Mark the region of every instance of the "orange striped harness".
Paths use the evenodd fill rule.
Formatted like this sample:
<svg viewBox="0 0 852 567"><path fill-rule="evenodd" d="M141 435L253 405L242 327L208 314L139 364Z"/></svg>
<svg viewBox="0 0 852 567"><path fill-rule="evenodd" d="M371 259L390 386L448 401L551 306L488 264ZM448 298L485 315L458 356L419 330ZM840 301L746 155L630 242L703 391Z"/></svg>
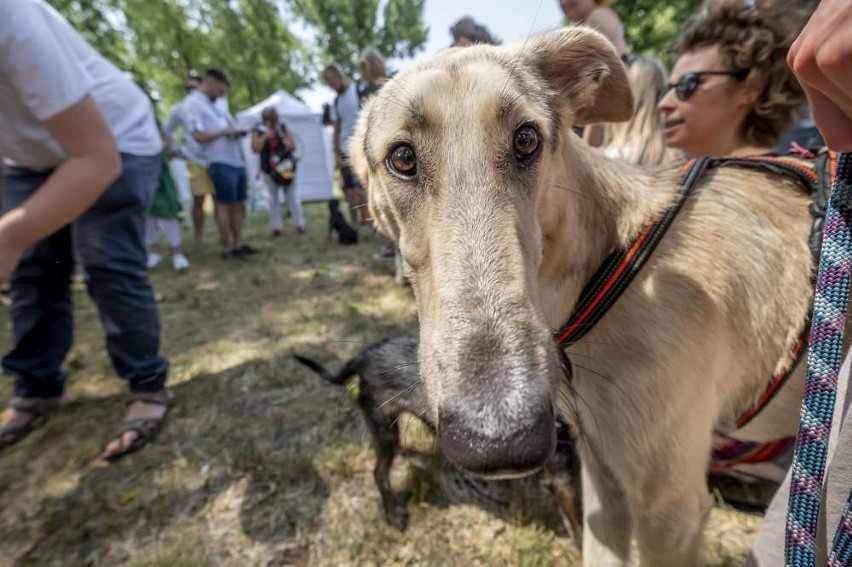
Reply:
<svg viewBox="0 0 852 567"><path fill-rule="evenodd" d="M783 156L715 159L699 158L690 160L683 165L681 189L673 204L660 219L648 225L625 247L613 251L605 260L584 288L568 321L553 336L561 354L564 374L569 383L572 376L571 363L565 348L581 340L606 314L646 263L689 197L693 194L705 172L713 168L735 166L762 170L794 178L813 197L811 211L814 221L810 245L815 258L819 259L819 247L828 194L823 188L830 188L836 165L836 155L826 152L819 155L814 154L802 156L807 158L826 159L826 164L807 162L799 158ZM740 429L754 419L769 403L785 383L801 359L806 349L810 324L808 320L791 350L785 367L773 376L764 392L756 402L736 420L736 428ZM769 461L790 446L788 440L778 440L763 444L750 444L746 449L743 442L736 446L731 442L714 446L714 462L733 464L745 461L732 458L738 454L749 462L753 457ZM826 177L819 175L824 168Z"/></svg>

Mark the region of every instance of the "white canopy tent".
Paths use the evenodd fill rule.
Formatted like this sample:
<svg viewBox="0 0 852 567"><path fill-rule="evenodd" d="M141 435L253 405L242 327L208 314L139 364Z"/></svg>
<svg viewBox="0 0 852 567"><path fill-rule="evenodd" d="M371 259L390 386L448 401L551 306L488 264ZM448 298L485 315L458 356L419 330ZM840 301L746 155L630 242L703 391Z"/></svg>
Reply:
<svg viewBox="0 0 852 567"><path fill-rule="evenodd" d="M328 200L332 198L334 177L331 133L322 124L321 114L313 111L305 104L284 90L278 90L264 100L236 114L239 127L249 130L261 122L262 109L272 106L277 110L280 119L292 133L297 145L298 166L294 182L302 201ZM266 189L260 177L259 156L251 151L249 135L242 140L249 186L254 195L261 195L261 201L265 203Z"/></svg>

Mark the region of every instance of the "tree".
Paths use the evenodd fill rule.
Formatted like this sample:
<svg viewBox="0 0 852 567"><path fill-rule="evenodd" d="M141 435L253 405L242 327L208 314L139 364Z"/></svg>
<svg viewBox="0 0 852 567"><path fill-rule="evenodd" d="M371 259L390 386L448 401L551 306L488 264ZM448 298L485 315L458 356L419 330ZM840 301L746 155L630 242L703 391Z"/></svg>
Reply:
<svg viewBox="0 0 852 567"><path fill-rule="evenodd" d="M681 31L689 18L696 14L700 8L703 0L620 0L612 3L611 7L619 16L624 24L627 43L633 52L653 54L670 66L674 60L674 49Z"/></svg>
<svg viewBox="0 0 852 567"><path fill-rule="evenodd" d="M294 90L306 85L310 58L304 46L285 26L275 0L51 0L52 4L74 25L91 44L120 68L132 74L137 83L144 88L163 112L183 96L183 79L189 72L201 72L207 66L220 67L229 74L232 84L230 99L234 108L244 107L280 88Z"/></svg>
<svg viewBox="0 0 852 567"><path fill-rule="evenodd" d="M292 0L292 8L295 14L318 31L317 44L324 58L339 65L351 75L357 70L356 56L364 47L373 46L386 57L410 57L423 47L428 35L423 19L424 0Z"/></svg>

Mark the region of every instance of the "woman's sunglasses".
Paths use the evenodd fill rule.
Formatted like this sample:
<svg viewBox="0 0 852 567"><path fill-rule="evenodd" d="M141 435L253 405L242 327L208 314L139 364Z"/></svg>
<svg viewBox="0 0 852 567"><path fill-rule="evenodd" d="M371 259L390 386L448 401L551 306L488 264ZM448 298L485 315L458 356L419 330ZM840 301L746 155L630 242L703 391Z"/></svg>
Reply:
<svg viewBox="0 0 852 567"><path fill-rule="evenodd" d="M670 89L674 89L677 97L680 101L686 101L694 94L701 82L701 77L707 75L713 75L730 76L734 78L738 81L744 80L749 74L749 70L742 70L738 71L702 71L686 73L675 83L667 85L658 95L658 102L663 99Z"/></svg>

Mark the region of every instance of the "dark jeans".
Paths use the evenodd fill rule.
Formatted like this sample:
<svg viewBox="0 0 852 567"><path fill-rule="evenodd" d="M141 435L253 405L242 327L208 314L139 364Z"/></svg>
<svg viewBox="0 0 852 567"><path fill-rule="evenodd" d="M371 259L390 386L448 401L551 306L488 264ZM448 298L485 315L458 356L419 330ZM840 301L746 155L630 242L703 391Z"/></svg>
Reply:
<svg viewBox="0 0 852 567"><path fill-rule="evenodd" d="M62 395L67 373L60 367L73 342L73 315L70 285L76 259L81 265L89 294L97 307L106 337L106 347L117 374L128 380L133 392L156 392L164 387L169 362L159 355L160 327L157 305L146 271L146 252L144 244L145 215L150 207L160 174L161 157L122 154L123 173L91 207L69 225L39 242L25 252L11 279L13 348L2 359L2 369L16 377L14 395L25 397L54 397ZM4 206L8 210L20 205L44 183L51 173L6 168Z"/></svg>

